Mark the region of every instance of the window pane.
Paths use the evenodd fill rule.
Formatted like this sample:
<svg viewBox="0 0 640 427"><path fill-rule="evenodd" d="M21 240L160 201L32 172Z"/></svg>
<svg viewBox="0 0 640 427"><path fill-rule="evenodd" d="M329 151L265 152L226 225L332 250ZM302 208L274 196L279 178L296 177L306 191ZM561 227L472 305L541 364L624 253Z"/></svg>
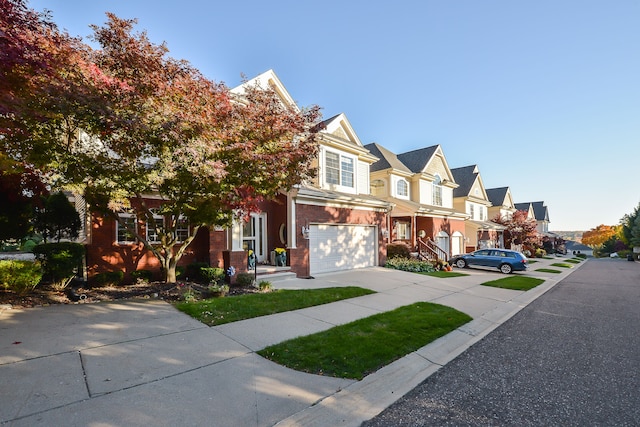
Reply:
<svg viewBox="0 0 640 427"><path fill-rule="evenodd" d="M402 180L399 180L397 184L397 192L399 196L408 196L408 185L406 181Z"/></svg>
<svg viewBox="0 0 640 427"><path fill-rule="evenodd" d="M354 187L354 161L350 158L342 157L341 159L342 181L342 185L348 187Z"/></svg>
<svg viewBox="0 0 640 427"><path fill-rule="evenodd" d="M117 242L122 243L128 243L135 242L136 240L134 233L128 229L135 230L136 228L136 218L133 216L120 216L121 220L125 223L123 224L118 220L117 227Z"/></svg>
<svg viewBox="0 0 640 427"><path fill-rule="evenodd" d="M154 224L147 223L147 239L149 242L156 243L161 242L158 234L157 229L164 229L164 218L154 218Z"/></svg>
<svg viewBox="0 0 640 427"><path fill-rule="evenodd" d="M176 228L176 237L179 242L182 242L186 240L189 236L189 227L188 222L185 218L180 218L177 223Z"/></svg>
<svg viewBox="0 0 640 427"><path fill-rule="evenodd" d="M340 170L339 155L335 153L327 152L325 157L326 177L326 182L330 184L339 184L340 180L339 176Z"/></svg>

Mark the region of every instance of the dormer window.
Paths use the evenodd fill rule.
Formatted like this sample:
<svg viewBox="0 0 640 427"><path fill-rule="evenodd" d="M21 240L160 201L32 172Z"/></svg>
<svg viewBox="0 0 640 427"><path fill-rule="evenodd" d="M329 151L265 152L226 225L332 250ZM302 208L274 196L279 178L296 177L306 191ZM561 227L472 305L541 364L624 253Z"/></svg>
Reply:
<svg viewBox="0 0 640 427"><path fill-rule="evenodd" d="M326 151L325 156L325 179L326 183L336 185L352 188L354 187L354 179L355 163L353 158L338 154L338 153Z"/></svg>
<svg viewBox="0 0 640 427"><path fill-rule="evenodd" d="M409 187L407 181L403 179L401 179L397 181L396 188L397 196L402 197L408 197L409 193L408 191Z"/></svg>
<svg viewBox="0 0 640 427"><path fill-rule="evenodd" d="M442 199L442 180L440 176L436 174L432 183L432 205L438 206L442 206L443 202Z"/></svg>

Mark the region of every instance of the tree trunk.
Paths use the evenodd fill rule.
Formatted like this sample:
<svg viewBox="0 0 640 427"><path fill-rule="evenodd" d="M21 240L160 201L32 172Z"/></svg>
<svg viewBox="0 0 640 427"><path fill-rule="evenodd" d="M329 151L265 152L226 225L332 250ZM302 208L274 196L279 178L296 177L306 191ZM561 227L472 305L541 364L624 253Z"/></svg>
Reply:
<svg viewBox="0 0 640 427"><path fill-rule="evenodd" d="M166 267L165 265L166 273L166 283L173 283L177 282L176 273L176 269L178 260L177 260L175 256L172 256L167 259Z"/></svg>

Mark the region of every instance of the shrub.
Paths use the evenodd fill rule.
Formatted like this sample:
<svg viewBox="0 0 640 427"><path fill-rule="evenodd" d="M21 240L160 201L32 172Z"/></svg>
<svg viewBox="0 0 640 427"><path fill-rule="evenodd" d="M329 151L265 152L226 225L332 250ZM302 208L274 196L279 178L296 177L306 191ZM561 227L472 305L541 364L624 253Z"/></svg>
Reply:
<svg viewBox="0 0 640 427"><path fill-rule="evenodd" d="M254 279L254 275L250 273L245 272L237 274L236 283L239 286L249 286L253 283Z"/></svg>
<svg viewBox="0 0 640 427"><path fill-rule="evenodd" d="M205 262L192 262L186 266L185 273L185 280L193 282L200 283L207 282L206 278L202 274L202 268L209 268L209 264Z"/></svg>
<svg viewBox="0 0 640 427"><path fill-rule="evenodd" d="M99 286L112 285L116 285L120 284L125 274L121 271L112 271L110 272L106 272L98 274L94 277L95 283Z"/></svg>
<svg viewBox="0 0 640 427"><path fill-rule="evenodd" d="M547 253L544 249L540 248L539 248L535 250L535 257L537 258L541 258L547 255Z"/></svg>
<svg viewBox="0 0 640 427"><path fill-rule="evenodd" d="M387 258L394 258L398 257L403 258L410 258L410 249L408 245L404 243L392 243L387 245Z"/></svg>
<svg viewBox="0 0 640 427"><path fill-rule="evenodd" d="M153 276L153 272L151 270L147 270L143 269L144 270L137 270L131 273L132 278L136 281L136 283L140 282L144 283L148 283L152 280Z"/></svg>
<svg viewBox="0 0 640 427"><path fill-rule="evenodd" d="M217 284L223 281L225 277L225 272L223 268L215 267L200 267L200 274L207 283L212 283Z"/></svg>
<svg viewBox="0 0 640 427"><path fill-rule="evenodd" d="M393 257L395 258L388 259L385 267L400 270L412 272L431 272L435 271L435 270L432 264L426 261L422 261L415 259L409 259L398 257Z"/></svg>
<svg viewBox="0 0 640 427"><path fill-rule="evenodd" d="M84 246L80 244L71 242L60 242L58 243L47 243L38 245L33 248L33 252L36 257L41 263L43 271L43 280L47 281L57 288L62 289L66 287L81 268L82 260L84 253Z"/></svg>
<svg viewBox="0 0 640 427"><path fill-rule="evenodd" d="M258 285L259 290L262 292L267 292L271 291L272 287L272 283L268 281L264 280L262 280Z"/></svg>
<svg viewBox="0 0 640 427"><path fill-rule="evenodd" d="M0 263L0 286L10 290L20 295L24 295L32 291L39 283L42 277L42 270L39 262L10 260L2 260Z"/></svg>

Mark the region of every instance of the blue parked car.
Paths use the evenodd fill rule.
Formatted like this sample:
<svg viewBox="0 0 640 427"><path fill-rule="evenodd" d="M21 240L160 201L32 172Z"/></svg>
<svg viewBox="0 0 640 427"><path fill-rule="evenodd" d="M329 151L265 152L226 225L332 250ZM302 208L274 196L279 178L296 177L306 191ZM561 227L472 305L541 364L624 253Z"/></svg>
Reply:
<svg viewBox="0 0 640 427"><path fill-rule="evenodd" d="M472 267L477 267L496 268L505 274L509 274L515 271L524 271L528 269L527 258L521 253L516 251L504 249L483 249L470 253L453 256L450 260L450 264L459 268Z"/></svg>

